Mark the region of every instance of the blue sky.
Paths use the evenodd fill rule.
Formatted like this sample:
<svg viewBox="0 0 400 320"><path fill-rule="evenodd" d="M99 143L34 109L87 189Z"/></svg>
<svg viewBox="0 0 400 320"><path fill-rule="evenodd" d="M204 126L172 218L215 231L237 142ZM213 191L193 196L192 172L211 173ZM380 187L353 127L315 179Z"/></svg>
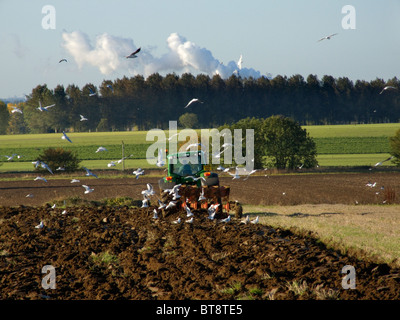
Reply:
<svg viewBox="0 0 400 320"><path fill-rule="evenodd" d="M263 75L270 74L291 76L299 73L305 78L312 73L321 78L325 75L370 81L376 78L387 80L400 75L400 0L329 0L251 0L247 1L227 0L204 0L200 1L182 0L121 0L113 1L93 0L77 1L39 0L25 1L0 0L0 98L19 97L30 93L38 84L46 84L51 90L61 83L66 87L70 84L81 86L91 83L97 86L104 80L111 80L142 73L145 77L149 71L176 72L211 73L215 63L227 66L238 60L243 55L243 69ZM355 29L343 29L342 20L346 15L341 12L344 5L353 5L356 14ZM41 21L48 16L41 11L44 5L51 5L55 10L55 29L44 29ZM138 59L128 59L123 57L138 47L143 48ZM203 69L183 67L192 58L196 60L193 65L203 65L203 59L208 61ZM82 45L87 45L87 52L80 52L76 48L78 35ZM316 41L322 37L334 33L339 33L330 40ZM98 37L103 39L106 48L98 51ZM106 62L108 51L118 55ZM186 60L177 60L177 54L183 54ZM62 58L68 58L68 63L57 63ZM168 46L176 43L175 50Z"/></svg>

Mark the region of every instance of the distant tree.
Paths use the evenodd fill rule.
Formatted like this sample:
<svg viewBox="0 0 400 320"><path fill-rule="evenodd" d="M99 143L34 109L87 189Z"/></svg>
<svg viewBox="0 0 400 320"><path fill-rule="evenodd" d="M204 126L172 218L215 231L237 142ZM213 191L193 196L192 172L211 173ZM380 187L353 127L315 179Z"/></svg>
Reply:
<svg viewBox="0 0 400 320"><path fill-rule="evenodd" d="M10 114L5 103L4 102L0 100L0 134L6 134L7 129L9 120Z"/></svg>
<svg viewBox="0 0 400 320"><path fill-rule="evenodd" d="M71 172L76 171L79 167L80 162L77 157L75 153L69 150L65 150L62 148L49 148L44 150L42 154L40 154L36 160L42 161L46 163L54 173L61 172ZM34 170L41 171L48 171L45 169L39 166ZM56 170L60 167L66 170Z"/></svg>
<svg viewBox="0 0 400 320"><path fill-rule="evenodd" d="M400 166L400 129L396 131L395 135L389 138L390 148L390 154L395 158L391 161L397 166Z"/></svg>
<svg viewBox="0 0 400 320"><path fill-rule="evenodd" d="M198 118L196 114L192 113L185 113L179 117L179 123L185 128L196 129L197 127L198 122Z"/></svg>

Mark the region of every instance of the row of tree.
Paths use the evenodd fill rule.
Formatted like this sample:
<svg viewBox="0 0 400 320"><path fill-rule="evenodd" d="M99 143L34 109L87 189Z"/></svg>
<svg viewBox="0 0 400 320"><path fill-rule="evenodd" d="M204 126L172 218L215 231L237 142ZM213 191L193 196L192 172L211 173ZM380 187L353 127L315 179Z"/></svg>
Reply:
<svg viewBox="0 0 400 320"><path fill-rule="evenodd" d="M37 86L27 97L27 101L16 105L23 113L10 113L11 109L9 105L7 116L0 103L0 133L38 133L66 131L104 131L160 128L167 129L169 120L179 120L185 113L194 114L190 117L183 117L181 122L182 126L213 127L234 123L246 117L265 118L278 114L295 119L301 124L327 124L397 122L400 118L400 82L396 77L387 81L378 78L370 82L358 80L354 83L346 77L336 78L327 75L319 79L314 75L309 75L305 80L300 74L289 77L279 75L271 79L265 77L257 78L243 78L235 75L223 80L218 74L212 77L202 74L196 76L186 73L180 76L173 74L161 75L157 73L145 78L140 75L113 80L105 80L98 88L90 83L80 88L74 84L65 88L61 84L50 90L46 84ZM37 109L41 103L43 107L56 104L47 111L41 111ZM201 100L185 108L188 102L194 98ZM396 89L381 91L386 86L391 86ZM80 114L89 119L81 122Z"/></svg>

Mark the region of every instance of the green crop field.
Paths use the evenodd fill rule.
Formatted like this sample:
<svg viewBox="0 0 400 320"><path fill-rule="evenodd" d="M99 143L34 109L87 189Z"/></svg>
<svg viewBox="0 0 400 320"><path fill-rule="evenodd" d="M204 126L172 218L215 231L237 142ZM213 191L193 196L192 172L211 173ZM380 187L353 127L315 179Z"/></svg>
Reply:
<svg viewBox="0 0 400 320"><path fill-rule="evenodd" d="M146 141L147 131L132 131L128 132L102 132L80 133L67 133L72 142L61 139L63 133L14 135L0 135L0 172L21 171L33 171L32 163L44 149L51 147L55 148L60 147L75 152L82 165L92 169L108 169L107 164L112 160L122 159L122 143L124 147L124 156L132 156L124 163L127 169L140 167L145 168L155 167L146 161L146 151L153 141ZM400 124L392 123L388 124L348 125L332 125L304 126L316 143L319 163L320 167L329 166L370 166L387 158L390 152L389 137L394 136L396 131L400 129ZM11 161L7 161L5 154L9 156L13 154L21 155L20 159L15 158ZM99 146L106 147L106 152L95 152ZM119 164L112 169L122 168ZM390 161L384 165L392 165Z"/></svg>

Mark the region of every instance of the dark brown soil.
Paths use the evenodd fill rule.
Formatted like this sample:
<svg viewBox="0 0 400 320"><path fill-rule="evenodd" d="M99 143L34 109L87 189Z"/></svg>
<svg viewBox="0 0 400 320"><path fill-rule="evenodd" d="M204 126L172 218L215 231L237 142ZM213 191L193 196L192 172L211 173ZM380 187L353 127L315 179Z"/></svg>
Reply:
<svg viewBox="0 0 400 320"><path fill-rule="evenodd" d="M70 180L27 181L1 181L0 188L0 234L0 299L73 299L134 299L202 299L220 300L225 299L285 299L397 300L400 295L400 270L387 265L371 262L364 256L346 256L327 248L310 234L298 234L264 225L244 224L233 218L229 224L207 219L207 211L196 210L193 224L184 223L177 225L171 223L179 216L186 221L186 213L183 209L167 216L161 214L160 219L153 219L153 208L105 207L69 207L64 215L61 208L53 209L43 203L77 196L91 200L127 196L141 200L141 192L149 181L155 186L157 179L91 179L84 177L78 186L70 184ZM399 190L399 173L372 173L366 174L297 175L251 177L246 181L223 179L223 183L232 187L232 200L254 204L347 203L380 203L384 200L384 190L390 187ZM341 271L345 265L354 266L356 273L356 289L342 289L342 281L345 275ZM44 289L42 267L52 264L56 273L56 289ZM87 184L96 190L92 193L84 196L81 184ZM378 182L373 189L364 185L369 182ZM39 229L34 227L44 220L45 228ZM304 290L295 292L295 285L302 285ZM35 198L24 198L27 193L33 193Z"/></svg>

